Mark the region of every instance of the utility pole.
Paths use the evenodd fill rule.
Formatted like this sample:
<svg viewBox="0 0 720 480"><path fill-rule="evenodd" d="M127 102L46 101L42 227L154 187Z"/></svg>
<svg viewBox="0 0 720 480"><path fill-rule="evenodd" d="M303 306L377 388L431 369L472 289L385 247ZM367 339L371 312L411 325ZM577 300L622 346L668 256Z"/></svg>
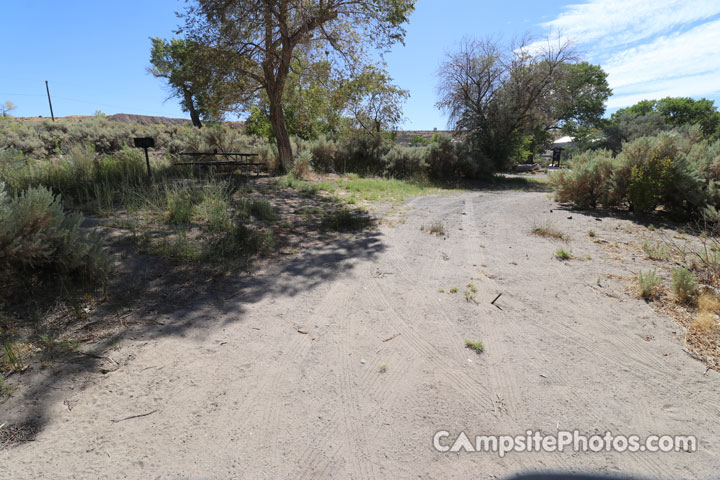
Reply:
<svg viewBox="0 0 720 480"><path fill-rule="evenodd" d="M48 82L47 80L45 81L46 85L46 89L49 103L52 121L54 122L55 121L54 116L52 104L50 95Z"/></svg>

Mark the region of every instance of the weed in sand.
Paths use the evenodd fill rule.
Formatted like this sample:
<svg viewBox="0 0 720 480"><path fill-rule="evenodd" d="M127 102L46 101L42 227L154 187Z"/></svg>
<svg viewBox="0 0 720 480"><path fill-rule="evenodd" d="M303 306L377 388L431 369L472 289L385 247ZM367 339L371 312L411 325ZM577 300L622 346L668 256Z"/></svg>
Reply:
<svg viewBox="0 0 720 480"><path fill-rule="evenodd" d="M483 352L484 350L484 346L483 342L479 341L475 341L467 340L465 342L465 347L470 349L474 351L479 354Z"/></svg>
<svg viewBox="0 0 720 480"><path fill-rule="evenodd" d="M449 289L449 293L454 294L455 294L460 290L456 287L453 287Z"/></svg>
<svg viewBox="0 0 720 480"><path fill-rule="evenodd" d="M680 267L673 270L672 275L672 287L678 301L682 303L687 303L694 298L697 293L698 287L698 283L694 272L684 267Z"/></svg>
<svg viewBox="0 0 720 480"><path fill-rule="evenodd" d="M439 236L445 236L445 229L443 224L439 221L435 221L428 227L422 225L420 229L425 232Z"/></svg>
<svg viewBox="0 0 720 480"><path fill-rule="evenodd" d="M658 243L651 243L643 240L642 248L647 257L652 260L666 261L669 257L669 252L668 247L662 244Z"/></svg>
<svg viewBox="0 0 720 480"><path fill-rule="evenodd" d="M560 248L555 251L555 258L562 261L570 260L572 257L571 253L564 249L564 248Z"/></svg>
<svg viewBox="0 0 720 480"><path fill-rule="evenodd" d="M588 236L592 238L596 237L596 232L592 229L588 231Z"/></svg>
<svg viewBox="0 0 720 480"><path fill-rule="evenodd" d="M444 293L445 291L445 289L443 288L439 288L438 291L440 293Z"/></svg>
<svg viewBox="0 0 720 480"><path fill-rule="evenodd" d="M379 372L382 373L386 373L388 369L387 365L384 364L379 366Z"/></svg>
<svg viewBox="0 0 720 480"><path fill-rule="evenodd" d="M641 297L647 300L652 300L658 297L659 293L659 289L661 282L661 278L657 275L655 270L644 272L646 273L641 272L638 274L636 279L639 293Z"/></svg>
<svg viewBox="0 0 720 480"><path fill-rule="evenodd" d="M543 237L566 241L568 240L568 237L555 226L548 222L544 224L540 225L535 225L531 231L532 234Z"/></svg>

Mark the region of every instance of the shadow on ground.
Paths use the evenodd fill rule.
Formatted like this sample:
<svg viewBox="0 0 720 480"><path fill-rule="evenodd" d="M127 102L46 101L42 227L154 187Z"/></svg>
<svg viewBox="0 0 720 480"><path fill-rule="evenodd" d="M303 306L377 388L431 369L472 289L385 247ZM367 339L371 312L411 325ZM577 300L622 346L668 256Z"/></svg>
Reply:
<svg viewBox="0 0 720 480"><path fill-rule="evenodd" d="M98 319L80 327L96 338L85 338L77 351L65 355L54 365L44 369L37 360L25 373L16 373L23 388L4 402L0 433L0 448L33 440L50 421L50 407L61 401L68 390L81 390L89 385L94 376L108 374L121 366L109 357L112 348L121 340L141 338L182 337L192 333L207 333L230 324L243 322L248 306L270 297L292 297L339 278L355 268L358 262L372 261L385 249L380 232L375 230L329 239L302 254L270 262L258 272L232 272L214 276L194 268L172 269L162 265L156 258L142 255L126 259L115 286L120 290L111 291L111 298L92 315ZM207 315L209 307L213 315Z"/></svg>

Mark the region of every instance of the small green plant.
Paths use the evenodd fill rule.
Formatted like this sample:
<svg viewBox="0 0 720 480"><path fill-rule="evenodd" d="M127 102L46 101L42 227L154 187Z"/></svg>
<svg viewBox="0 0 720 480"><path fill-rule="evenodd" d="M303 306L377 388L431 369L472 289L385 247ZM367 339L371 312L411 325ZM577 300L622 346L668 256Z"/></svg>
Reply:
<svg viewBox="0 0 720 480"><path fill-rule="evenodd" d="M596 232L592 229L588 231L588 235L591 239L592 238L596 237Z"/></svg>
<svg viewBox="0 0 720 480"><path fill-rule="evenodd" d="M659 288L661 284L661 278L657 275L655 270L637 273L637 284L640 296L647 300L651 300L657 298L659 294Z"/></svg>
<svg viewBox="0 0 720 480"><path fill-rule="evenodd" d="M475 300L475 295L469 290L465 290L464 293L465 300L468 302L474 302Z"/></svg>
<svg viewBox="0 0 720 480"><path fill-rule="evenodd" d="M647 241L643 241L642 248L647 257L652 260L657 260L664 261L668 260L669 256L669 251L668 247L662 244L658 243L651 243Z"/></svg>
<svg viewBox="0 0 720 480"><path fill-rule="evenodd" d="M192 217L194 204L193 203L193 198L188 190L181 188L171 188L166 191L168 215L168 221L170 224L177 225L186 224L190 222Z"/></svg>
<svg viewBox="0 0 720 480"><path fill-rule="evenodd" d="M258 219L266 221L272 221L274 218L274 212L271 204L267 200L263 199L253 199L250 204L249 209L250 213L254 215Z"/></svg>
<svg viewBox="0 0 720 480"><path fill-rule="evenodd" d="M386 373L388 369L387 365L383 364L384 365L380 365L379 370L380 373Z"/></svg>
<svg viewBox="0 0 720 480"><path fill-rule="evenodd" d="M449 293L454 294L458 293L459 289L457 287L453 287L449 289Z"/></svg>
<svg viewBox="0 0 720 480"><path fill-rule="evenodd" d="M474 351L479 354L483 352L484 350L484 346L483 342L479 341L475 341L467 340L465 342L465 347L470 349Z"/></svg>
<svg viewBox="0 0 720 480"><path fill-rule="evenodd" d="M571 253L566 250L563 248L558 248L555 252L555 258L562 261L570 260L572 257Z"/></svg>
<svg viewBox="0 0 720 480"><path fill-rule="evenodd" d="M696 296L698 289L698 283L694 272L684 267L680 267L672 271L672 284L673 290L678 300L684 304Z"/></svg>
<svg viewBox="0 0 720 480"><path fill-rule="evenodd" d="M444 293L445 291L445 289L443 288L439 288L438 291L440 293Z"/></svg>

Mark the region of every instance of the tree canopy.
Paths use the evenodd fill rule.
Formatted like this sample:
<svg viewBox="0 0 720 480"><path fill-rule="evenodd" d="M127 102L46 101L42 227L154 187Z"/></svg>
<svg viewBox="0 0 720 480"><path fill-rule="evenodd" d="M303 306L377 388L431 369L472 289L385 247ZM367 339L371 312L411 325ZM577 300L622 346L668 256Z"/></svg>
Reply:
<svg viewBox="0 0 720 480"><path fill-rule="evenodd" d="M526 41L506 46L492 40L465 40L456 53L450 54L440 68L438 91L440 98L437 105L449 115L451 128L466 137L475 156L495 171L507 168L518 148L527 143L542 143L548 139L551 131L561 129L571 134L582 128L589 128L598 125L605 110L605 103L611 92L605 74L600 67L583 62L578 64L575 52L568 43L541 42L530 44Z"/></svg>
<svg viewBox="0 0 720 480"><path fill-rule="evenodd" d="M205 63L217 71L231 72L247 81L243 90L249 96L234 104L239 109L252 105L250 94L257 100L261 91L266 97L269 117L282 165L286 170L293 163L284 102L291 68L304 51L324 52L333 69L352 73L363 69L368 63L366 49L372 46L382 51L394 43L404 39L404 26L414 8L415 0L192 0L183 16L185 23L182 31L194 42L208 48L205 52Z"/></svg>

